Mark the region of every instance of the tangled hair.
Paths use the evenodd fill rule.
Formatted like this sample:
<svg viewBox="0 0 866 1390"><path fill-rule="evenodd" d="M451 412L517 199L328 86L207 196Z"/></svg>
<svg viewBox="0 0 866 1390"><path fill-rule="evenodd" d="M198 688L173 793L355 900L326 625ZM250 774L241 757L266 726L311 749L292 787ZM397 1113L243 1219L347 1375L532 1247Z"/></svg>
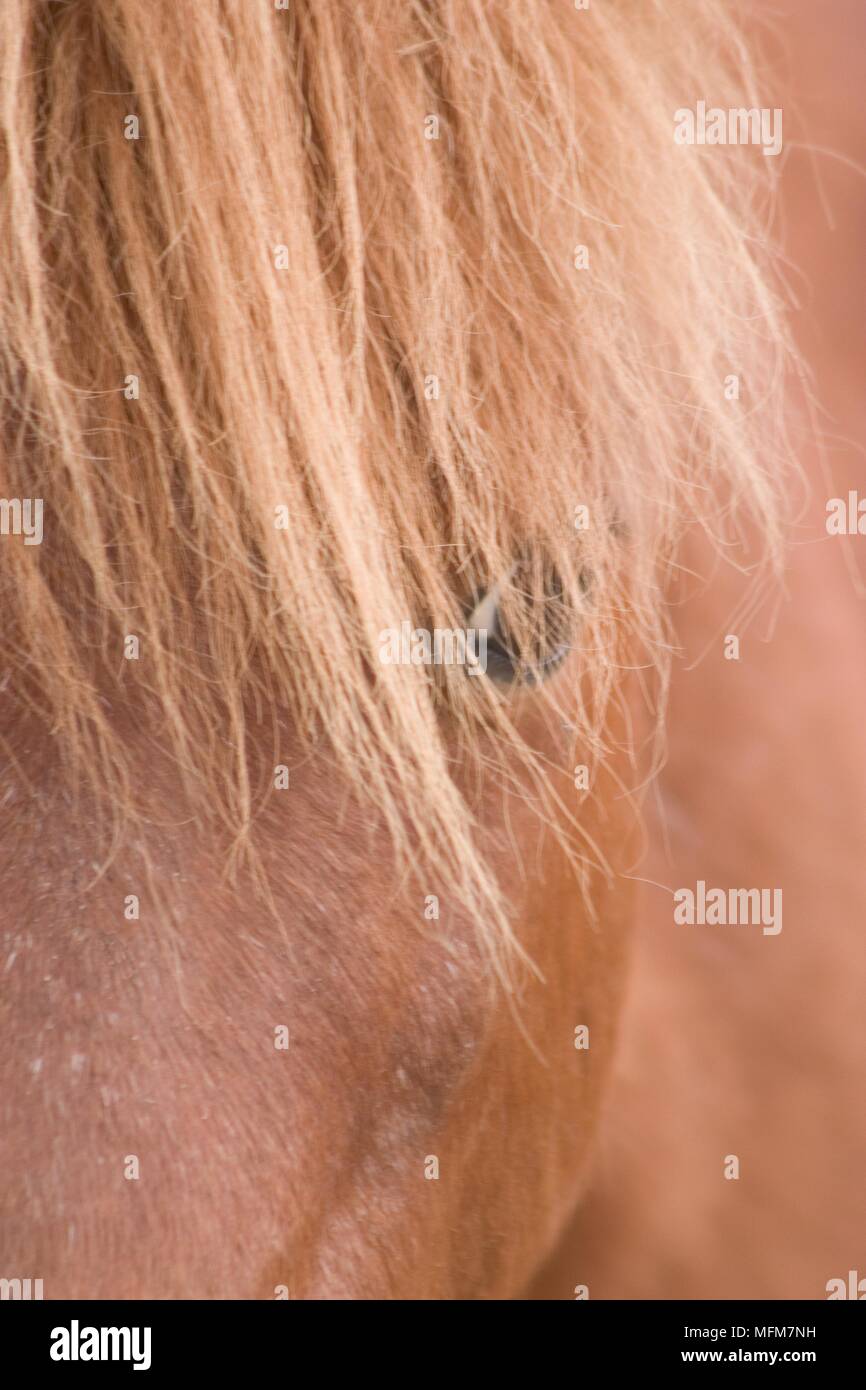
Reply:
<svg viewBox="0 0 866 1390"><path fill-rule="evenodd" d="M663 669L669 642L661 596L684 529L701 525L726 552L757 535L756 561L779 546L784 447L779 388L788 352L765 231L778 161L753 148L684 148L673 141L674 111L685 102L762 107L740 35L724 3L607 0L580 11L568 0L296 0L284 11L271 1L5 0L0 10L0 166L3 180L0 333L3 497L45 499L44 544L0 538L6 695L50 733L61 778L106 811L115 837L145 815L119 722L123 711L174 757L195 815L224 829L229 850L255 853L257 815L273 789L249 755L276 708L370 800L416 865L448 864L456 896L477 918L494 952L508 936L507 914L477 848L475 815L452 774L482 736L534 765L516 730L513 699L462 671L380 664L379 633L402 623L459 626L472 599L521 565L521 592L505 594L517 649L537 650L545 605L559 604L580 650L578 738L599 757L605 754L605 715L624 657ZM531 696L555 710L561 694L555 679ZM128 635L139 637L140 660L123 660ZM740 378L740 401L725 398L728 376Z"/></svg>

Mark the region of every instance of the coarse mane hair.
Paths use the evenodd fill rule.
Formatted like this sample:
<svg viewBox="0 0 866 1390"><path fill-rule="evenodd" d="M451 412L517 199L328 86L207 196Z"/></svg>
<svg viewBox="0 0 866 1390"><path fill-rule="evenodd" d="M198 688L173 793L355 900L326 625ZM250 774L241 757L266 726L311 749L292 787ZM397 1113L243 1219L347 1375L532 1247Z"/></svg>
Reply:
<svg viewBox="0 0 866 1390"><path fill-rule="evenodd" d="M790 353L767 227L779 162L755 148L685 148L674 141L674 112L693 96L724 106L766 106L729 4L610 0L580 11L568 0L295 0L285 11L270 1L4 0L0 13L2 496L45 499L43 544L0 538L5 696L50 735L59 779L105 811L115 849L144 810L119 723L123 711L174 757L195 815L226 832L227 862L255 851L257 816L275 788L249 754L279 708L388 823L398 855L441 866L497 956L508 943L508 913L476 841L476 816L453 772L481 743L525 760L544 804L546 777L515 729L514 698L460 670L379 662L379 633L404 622L458 628L474 600L523 562L523 591L505 596L519 652L535 651L551 601L568 617L579 656L577 740L595 757L605 756L605 714L626 660L663 674L671 647L662 594L684 530L697 524L742 565L776 555L783 527L786 449L781 387ZM556 678L531 695L557 716Z"/></svg>

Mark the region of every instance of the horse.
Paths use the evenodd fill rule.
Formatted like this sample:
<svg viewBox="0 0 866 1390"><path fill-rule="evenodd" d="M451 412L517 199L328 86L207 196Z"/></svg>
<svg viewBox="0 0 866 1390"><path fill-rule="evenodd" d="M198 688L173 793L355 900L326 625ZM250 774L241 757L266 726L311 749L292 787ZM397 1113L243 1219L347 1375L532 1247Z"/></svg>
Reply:
<svg viewBox="0 0 866 1390"><path fill-rule="evenodd" d="M762 594L780 571L798 476L785 388L802 381L779 259L765 228L781 166L760 147L683 145L675 136L684 91L731 108L762 108L760 79L737 16L719 4L582 6L477 0L214 4L190 19L181 6L118 0L7 0L0 17L2 491L9 505L0 547L2 598L3 1169L1 1275L42 1279L46 1298L498 1299L524 1296L590 1184L628 984L646 828L646 789L661 764L675 630L671 597L693 543ZM564 1296L585 1285L573 1260Z"/></svg>

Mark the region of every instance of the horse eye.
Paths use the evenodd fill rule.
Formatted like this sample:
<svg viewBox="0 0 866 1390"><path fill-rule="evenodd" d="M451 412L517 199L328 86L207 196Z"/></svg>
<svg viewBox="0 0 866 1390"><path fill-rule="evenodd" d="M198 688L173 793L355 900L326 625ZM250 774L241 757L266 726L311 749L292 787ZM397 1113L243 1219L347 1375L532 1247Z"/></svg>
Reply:
<svg viewBox="0 0 866 1390"><path fill-rule="evenodd" d="M571 650L575 615L568 605L560 578L553 573L545 582L543 595L539 598L533 597L527 584L521 581L522 563L516 562L504 577L477 600L467 619L467 627L486 634L486 675L498 685L539 684L554 673L562 664ZM521 644L511 629L506 612L515 616L522 602L526 604L526 618L532 634L530 644ZM589 588L588 576L581 575L580 589L585 595Z"/></svg>

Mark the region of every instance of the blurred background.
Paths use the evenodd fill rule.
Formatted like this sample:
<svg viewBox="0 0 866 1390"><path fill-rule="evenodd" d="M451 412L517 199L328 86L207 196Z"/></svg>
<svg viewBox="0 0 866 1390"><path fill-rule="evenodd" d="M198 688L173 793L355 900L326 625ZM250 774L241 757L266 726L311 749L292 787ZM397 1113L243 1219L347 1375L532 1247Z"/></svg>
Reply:
<svg viewBox="0 0 866 1390"><path fill-rule="evenodd" d="M829 1279L866 1276L866 539L827 536L826 500L856 490L866 498L864 343L866 220L866 5L863 0L751 0L746 15L767 58L763 83L768 107L783 107L785 147L778 229L797 306L791 322L812 376L821 438L800 451L812 498L791 553L780 608L749 627L738 663L722 660L722 637L743 590L734 576L715 571L710 586L683 583L678 627L683 649L671 692L668 761L649 807L652 850L635 872L663 888L643 885L630 992L592 1187L566 1238L534 1285L532 1297L570 1299L576 1284L588 1284L590 1298L826 1298ZM674 928L669 890L701 879L718 886L783 887L785 927L776 938L745 927ZM725 1155L739 1157L740 1179L724 1179ZM710 574L711 559L696 553L690 558L699 574ZM807 439L806 418L790 421L796 438Z"/></svg>

